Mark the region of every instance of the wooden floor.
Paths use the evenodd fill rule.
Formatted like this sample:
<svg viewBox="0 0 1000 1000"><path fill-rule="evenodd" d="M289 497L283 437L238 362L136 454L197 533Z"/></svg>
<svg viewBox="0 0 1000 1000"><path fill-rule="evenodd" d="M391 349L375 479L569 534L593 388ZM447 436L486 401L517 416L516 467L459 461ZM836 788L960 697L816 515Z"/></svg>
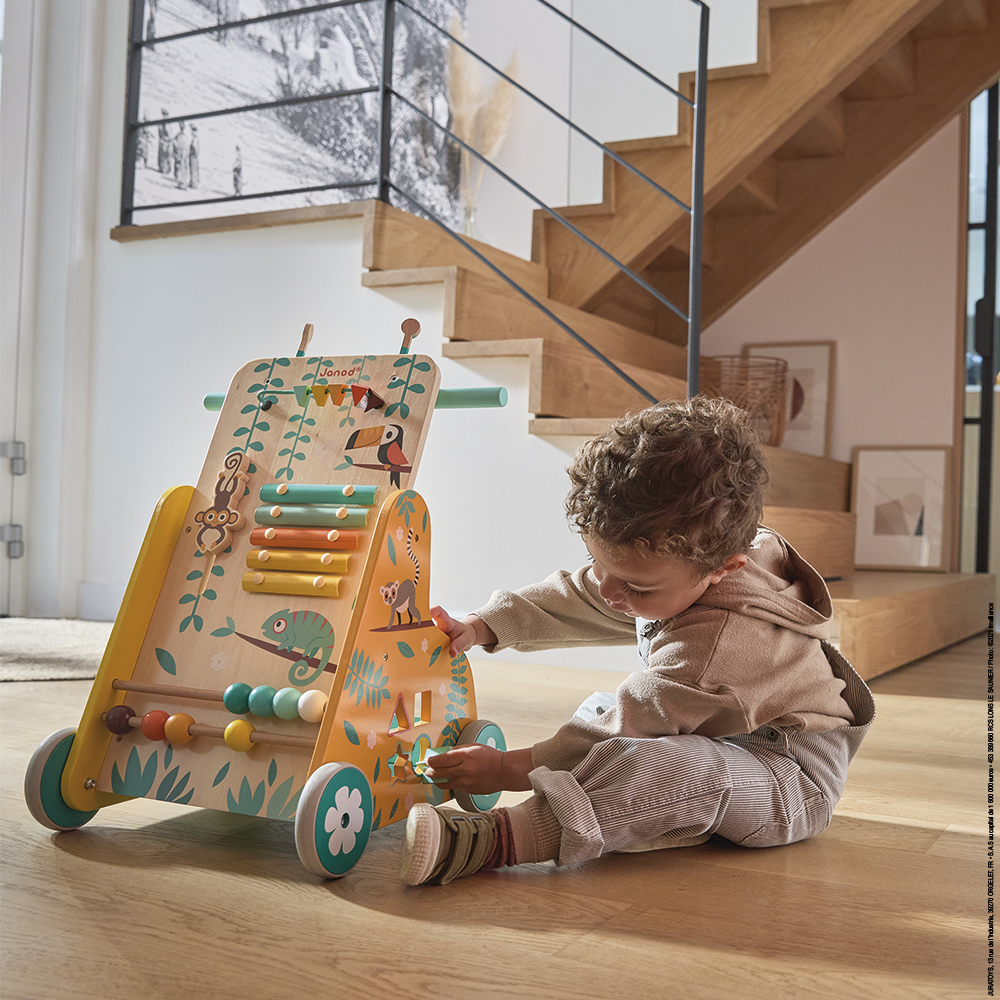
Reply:
<svg viewBox="0 0 1000 1000"><path fill-rule="evenodd" d="M762 851L743 850L720 840L682 850L612 856L571 869L540 865L483 874L443 887L404 888L395 878L401 824L376 833L356 869L340 882L322 882L305 873L295 854L291 825L138 799L103 810L80 831L54 835L34 823L23 804L21 779L33 749L50 731L77 724L89 682L20 683L2 685L2 997L9 1000L133 997L139 1000L200 997L307 998L330 996L377 1000L449 996L551 1000L699 998L953 1000L986 996L986 640L982 635L873 682L879 712L830 829L810 842ZM620 675L475 661L480 713L500 722L514 746L546 736L592 689L611 687Z"/></svg>

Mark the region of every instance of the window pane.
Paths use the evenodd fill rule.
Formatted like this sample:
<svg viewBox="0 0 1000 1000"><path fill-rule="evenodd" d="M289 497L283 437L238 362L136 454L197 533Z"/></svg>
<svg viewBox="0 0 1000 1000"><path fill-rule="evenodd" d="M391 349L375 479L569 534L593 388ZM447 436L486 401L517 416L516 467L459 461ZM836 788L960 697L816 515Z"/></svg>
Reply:
<svg viewBox="0 0 1000 1000"><path fill-rule="evenodd" d="M179 118L206 112L375 86L380 82L380 55L382 40L382 8L368 1L349 7L286 18L157 43L142 50L139 119ZM377 105L377 93L367 96L369 105Z"/></svg>
<svg viewBox="0 0 1000 1000"><path fill-rule="evenodd" d="M191 122L165 123L138 131L134 197L138 224L229 214L221 203L196 206L191 202L261 195L354 182L372 182L376 177L377 102L368 109L362 96L351 97L206 118ZM372 186L314 191L272 199L266 206L255 201L235 203L234 211L243 212L335 203L374 196ZM187 202L187 207L151 211L155 206L168 206Z"/></svg>
<svg viewBox="0 0 1000 1000"><path fill-rule="evenodd" d="M987 136L987 92L984 91L971 102L970 109L969 159L969 223L981 223L985 221L986 198Z"/></svg>

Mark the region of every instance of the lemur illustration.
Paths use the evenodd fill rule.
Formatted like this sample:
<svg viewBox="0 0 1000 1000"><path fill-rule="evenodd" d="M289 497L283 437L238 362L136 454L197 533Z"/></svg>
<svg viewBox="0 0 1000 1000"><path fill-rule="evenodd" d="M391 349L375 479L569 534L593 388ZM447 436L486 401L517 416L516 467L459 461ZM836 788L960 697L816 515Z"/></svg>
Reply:
<svg viewBox="0 0 1000 1000"><path fill-rule="evenodd" d="M233 532L240 529L246 520L236 508L243 496L248 476L245 470L250 461L245 452L232 452L225 459L224 470L219 472L214 491L215 497L210 507L195 514L194 521L202 526L196 536L197 547L204 554L212 553L230 543Z"/></svg>
<svg viewBox="0 0 1000 1000"><path fill-rule="evenodd" d="M386 605L390 606L390 615L387 627L391 628L394 624L394 617L398 619L398 625L402 626L402 611L406 611L411 625L415 614L418 625L423 619L416 605L416 586L419 581L420 567L419 562L411 546L414 535L413 529L410 529L407 536L407 552L414 564L415 570L413 579L398 580L379 587L381 597Z"/></svg>

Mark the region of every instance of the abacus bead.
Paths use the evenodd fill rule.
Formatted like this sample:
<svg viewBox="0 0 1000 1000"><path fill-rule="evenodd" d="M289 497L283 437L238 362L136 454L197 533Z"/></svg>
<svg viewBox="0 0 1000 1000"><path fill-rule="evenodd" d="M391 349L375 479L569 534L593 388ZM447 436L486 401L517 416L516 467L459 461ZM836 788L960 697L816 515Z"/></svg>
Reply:
<svg viewBox="0 0 1000 1000"><path fill-rule="evenodd" d="M160 741L165 739L164 731L165 723L169 717L167 712L160 710L152 710L143 716L141 724L141 730L144 736L148 739L156 741Z"/></svg>
<svg viewBox="0 0 1000 1000"><path fill-rule="evenodd" d="M249 711L256 716L264 718L272 716L274 712L273 700L277 690L269 685L259 685L250 692L249 699Z"/></svg>
<svg viewBox="0 0 1000 1000"><path fill-rule="evenodd" d="M240 752L248 752L252 747L251 734L255 731L255 727L248 721L240 719L231 722L224 728L224 741L230 749Z"/></svg>
<svg viewBox="0 0 1000 1000"><path fill-rule="evenodd" d="M169 716L164 726L164 736L171 744L185 744L191 741L194 737L189 731L189 727L195 724L195 719L187 713L179 713Z"/></svg>
<svg viewBox="0 0 1000 1000"><path fill-rule="evenodd" d="M236 715L246 714L249 710L249 697L252 689L249 684L238 682L230 685L226 689L223 695L223 703L227 710Z"/></svg>
<svg viewBox="0 0 1000 1000"><path fill-rule="evenodd" d="M117 705L109 709L105 716L105 724L109 731L117 735L126 735L132 730L129 721L135 714L134 710L130 707L126 705Z"/></svg>
<svg viewBox="0 0 1000 1000"><path fill-rule="evenodd" d="M297 708L299 716L306 722L315 723L321 722L327 705L327 696L321 691L313 689L304 692L300 695Z"/></svg>
<svg viewBox="0 0 1000 1000"><path fill-rule="evenodd" d="M274 714L285 720L290 720L298 718L298 704L300 693L298 689L293 687L285 687L274 694L272 703Z"/></svg>

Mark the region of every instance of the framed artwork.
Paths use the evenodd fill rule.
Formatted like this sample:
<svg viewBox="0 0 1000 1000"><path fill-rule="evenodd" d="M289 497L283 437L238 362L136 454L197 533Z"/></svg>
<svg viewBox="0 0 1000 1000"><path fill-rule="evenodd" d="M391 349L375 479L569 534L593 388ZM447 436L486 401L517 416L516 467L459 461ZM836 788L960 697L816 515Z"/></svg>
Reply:
<svg viewBox="0 0 1000 1000"><path fill-rule="evenodd" d="M121 225L148 224L341 203L378 197L384 4L376 0L340 0L328 3L282 0L133 0L125 132ZM392 87L440 126L449 122L446 70L449 25L464 18L467 0L421 0L412 6L395 5ZM391 100L392 177L447 223L458 226L462 219L458 196L458 152L439 129L396 98ZM401 200L393 202L412 213L412 206Z"/></svg>
<svg viewBox="0 0 1000 1000"><path fill-rule="evenodd" d="M948 526L952 499L951 473L951 448L944 446L872 446L854 448L852 458L852 509L857 515L855 564L859 569L890 569L924 571L945 571L948 559Z"/></svg>
<svg viewBox="0 0 1000 1000"><path fill-rule="evenodd" d="M745 344L742 353L747 357L778 357L788 362L786 415L782 447L807 454L829 457L832 426L832 411L836 348L835 341L812 341L808 342L778 342Z"/></svg>

